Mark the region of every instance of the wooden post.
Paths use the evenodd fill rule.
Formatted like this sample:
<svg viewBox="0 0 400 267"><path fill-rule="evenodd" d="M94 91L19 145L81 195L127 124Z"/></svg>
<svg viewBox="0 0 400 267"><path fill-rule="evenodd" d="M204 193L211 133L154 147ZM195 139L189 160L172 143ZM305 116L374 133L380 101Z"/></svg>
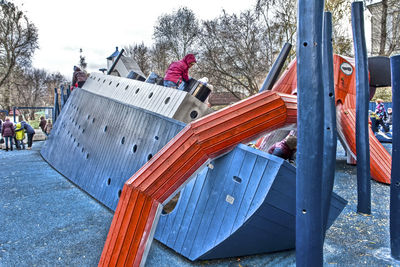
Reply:
<svg viewBox="0 0 400 267"><path fill-rule="evenodd" d="M298 96L298 141L296 187L296 266L323 266L322 194L322 168L323 146L324 108L322 70L322 31L324 0L298 0L298 29L297 52L297 74Z"/></svg>
<svg viewBox="0 0 400 267"><path fill-rule="evenodd" d="M356 144L357 166L357 179L358 199L357 212L367 214L371 214L371 188L370 165L369 131L368 117L369 99L368 63L364 29L363 2L352 2L352 24L354 44L355 54L356 82Z"/></svg>
<svg viewBox="0 0 400 267"><path fill-rule="evenodd" d="M392 106L393 116L392 127L393 131L392 146L392 167L391 174L390 197L390 234L391 254L396 260L400 260L400 198L399 200L400 192L400 167L398 163L400 162L400 55L391 57L391 60L392 97Z"/></svg>
<svg viewBox="0 0 400 267"><path fill-rule="evenodd" d="M333 60L332 43L332 14L329 12L324 12L324 18L323 41L322 47L323 47L322 55L324 91L324 135L323 160L322 183L323 215L323 230L325 234L328 219L330 203L334 181L336 160L337 138L336 115L335 95L334 88Z"/></svg>

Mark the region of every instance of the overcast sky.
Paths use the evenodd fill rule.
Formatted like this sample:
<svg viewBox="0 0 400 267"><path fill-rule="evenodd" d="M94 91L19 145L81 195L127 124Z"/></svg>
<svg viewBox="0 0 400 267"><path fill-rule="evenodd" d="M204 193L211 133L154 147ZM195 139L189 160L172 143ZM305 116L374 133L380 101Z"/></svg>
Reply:
<svg viewBox="0 0 400 267"><path fill-rule="evenodd" d="M98 71L98 69L106 66L106 58L114 52L116 46L121 48L126 45L143 42L150 47L152 43L152 37L153 29L158 17L164 14L169 14L184 6L188 7L196 14L197 18L202 20L215 18L221 14L223 8L229 13L238 13L243 10L252 8L256 0L160 0L156 1L150 0L135 1L129 0L100 1L86 0L14 0L13 2L25 12L30 20L39 30L39 49L35 53L32 64L37 68L43 68L51 72L59 72L68 77L72 76L73 66L79 64L79 49L82 48L88 64L88 71Z"/></svg>

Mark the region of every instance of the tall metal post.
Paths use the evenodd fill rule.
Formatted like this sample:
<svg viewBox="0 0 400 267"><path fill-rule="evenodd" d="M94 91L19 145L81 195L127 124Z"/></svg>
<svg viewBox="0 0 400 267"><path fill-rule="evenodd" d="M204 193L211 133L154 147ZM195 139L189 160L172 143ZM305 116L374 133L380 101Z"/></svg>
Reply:
<svg viewBox="0 0 400 267"><path fill-rule="evenodd" d="M400 260L400 164L399 166L400 158L400 55L390 57L391 65L392 93L392 130L393 134L392 139L392 165L391 174L390 197L390 234L391 254L396 260Z"/></svg>
<svg viewBox="0 0 400 267"><path fill-rule="evenodd" d="M322 61L323 67L324 97L324 131L323 162L322 181L323 225L323 230L325 234L329 212L330 202L333 188L336 162L337 137L335 95L334 86L332 37L332 14L329 12L324 12L324 19Z"/></svg>
<svg viewBox="0 0 400 267"><path fill-rule="evenodd" d="M363 2L352 2L352 25L354 45L355 55L356 83L356 136L357 170L357 179L358 199L357 212L367 214L371 214L371 189L370 166L369 132L368 116L369 100L368 60L364 29Z"/></svg>
<svg viewBox="0 0 400 267"><path fill-rule="evenodd" d="M322 70L322 29L324 0L298 0L298 29L297 52L297 74L298 96L298 113L297 117L298 127L298 141L296 187L296 266L323 266L323 259L322 196L321 192L322 188L323 131L324 121L323 112L324 108Z"/></svg>
<svg viewBox="0 0 400 267"><path fill-rule="evenodd" d="M270 70L266 78L263 83L262 87L260 88L259 92L261 92L265 90L271 90L277 79L288 56L292 46L290 43L285 43L285 44Z"/></svg>

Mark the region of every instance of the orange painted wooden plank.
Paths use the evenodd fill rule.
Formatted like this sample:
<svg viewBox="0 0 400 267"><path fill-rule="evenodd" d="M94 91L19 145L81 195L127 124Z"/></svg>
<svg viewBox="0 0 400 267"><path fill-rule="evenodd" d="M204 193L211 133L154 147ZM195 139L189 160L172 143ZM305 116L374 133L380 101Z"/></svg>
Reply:
<svg viewBox="0 0 400 267"><path fill-rule="evenodd" d="M110 265L112 266L116 265L120 266L124 265L129 253L132 251L130 249L131 247L135 248L135 244L133 244L135 240L135 233L141 231L140 224L141 220L139 219L143 216L146 216L150 206L149 199L146 195L130 187L129 190L136 191L135 193L138 195L135 201L131 201L129 208L132 212L125 217L124 220L127 224L127 228L123 228L124 234L119 241L117 239L117 244L120 248L119 253L116 251L113 252L113 256Z"/></svg>
<svg viewBox="0 0 400 267"><path fill-rule="evenodd" d="M120 200L119 202L113 218L113 222L110 227L109 231L103 251L100 259L99 266L109 266L110 262L118 235L118 232L121 227L125 213L127 207L129 203L133 203L132 199L136 198L138 194L131 195L132 190L126 190L125 187L122 191ZM113 246L110 245L113 244Z"/></svg>
<svg viewBox="0 0 400 267"><path fill-rule="evenodd" d="M133 191L130 198L125 210L120 227L117 231L125 233L122 235L117 235L117 238L115 240L115 244L112 251L111 258L109 265L111 266L115 266L121 257L127 253L123 251L123 246L126 245L126 239L125 239L131 230L136 228L137 218L144 203L144 197L135 190L130 190L128 191ZM135 207L135 209L132 208Z"/></svg>
<svg viewBox="0 0 400 267"><path fill-rule="evenodd" d="M152 220L148 220L144 229L144 234L140 242L138 251L137 251L136 255L132 253L133 254L130 254L127 262L129 263L127 266L132 266L130 263L133 262L133 266L137 266L139 266L141 262L142 258L146 258L151 245L147 242L149 237L151 237L155 234L150 231L155 230L154 224L154 220L156 220L157 216L157 211L158 213L161 209L161 204L156 201L153 200L149 216L149 218L155 218ZM134 259L134 261L131 260Z"/></svg>
<svg viewBox="0 0 400 267"><path fill-rule="evenodd" d="M147 238L149 234L145 232L146 225L154 220L154 216L151 214L155 214L153 208L156 207L152 204L157 201L146 195L142 192L140 192L139 195L144 197L144 202L142 208L139 213L137 218L133 218L133 220L136 220L135 225L135 229L132 235L126 235L124 244L125 246L123 252L125 253L120 255L122 266L133 266L134 261L136 257L135 256L140 248L140 244L143 238ZM140 205L136 208L140 209Z"/></svg>

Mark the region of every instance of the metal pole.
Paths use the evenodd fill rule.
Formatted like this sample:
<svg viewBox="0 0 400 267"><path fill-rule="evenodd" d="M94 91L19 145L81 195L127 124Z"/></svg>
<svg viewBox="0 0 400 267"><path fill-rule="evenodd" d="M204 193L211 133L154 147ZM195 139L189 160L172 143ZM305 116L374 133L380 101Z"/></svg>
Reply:
<svg viewBox="0 0 400 267"><path fill-rule="evenodd" d="M336 112L335 100L334 83L333 64L332 39L332 14L329 12L324 12L324 23L322 51L323 56L322 59L323 68L324 96L324 130L323 163L322 179L323 221L323 230L325 234L329 212L330 204L334 181L336 158L337 141Z"/></svg>
<svg viewBox="0 0 400 267"><path fill-rule="evenodd" d="M368 61L364 30L363 2L352 2L352 26L354 43L356 76L356 140L357 162L357 179L358 199L357 212L367 214L371 214L371 189L370 166L369 132L368 118L369 98Z"/></svg>
<svg viewBox="0 0 400 267"><path fill-rule="evenodd" d="M392 165L391 174L390 197L390 234L391 254L396 260L400 260L400 167L398 164L400 161L400 55L397 55L390 58L391 62L392 95L392 130L393 134L392 141Z"/></svg>
<svg viewBox="0 0 400 267"><path fill-rule="evenodd" d="M292 46L290 43L285 43L285 44L281 51L270 70L266 78L263 83L262 87L260 88L259 92L261 92L265 90L271 90L273 86L278 78L279 75L288 56Z"/></svg>
<svg viewBox="0 0 400 267"><path fill-rule="evenodd" d="M297 52L297 74L298 96L298 113L297 117L298 127L298 141L296 187L296 266L323 266L322 194L322 181L323 133L324 121L323 112L324 108L322 70L322 31L324 0L298 0L298 29Z"/></svg>

